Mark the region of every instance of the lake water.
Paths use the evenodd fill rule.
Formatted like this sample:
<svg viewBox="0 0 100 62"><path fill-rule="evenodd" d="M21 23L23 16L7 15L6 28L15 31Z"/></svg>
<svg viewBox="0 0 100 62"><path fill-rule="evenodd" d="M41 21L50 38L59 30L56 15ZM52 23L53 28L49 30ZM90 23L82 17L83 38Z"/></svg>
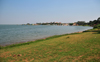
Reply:
<svg viewBox="0 0 100 62"><path fill-rule="evenodd" d="M2 46L16 43L25 42L34 40L43 38L55 35L58 35L70 33L81 31L87 30L88 29L92 29L92 27L77 26L61 26L47 25L39 25L35 26L29 25L0 25L0 45L2 45Z"/></svg>

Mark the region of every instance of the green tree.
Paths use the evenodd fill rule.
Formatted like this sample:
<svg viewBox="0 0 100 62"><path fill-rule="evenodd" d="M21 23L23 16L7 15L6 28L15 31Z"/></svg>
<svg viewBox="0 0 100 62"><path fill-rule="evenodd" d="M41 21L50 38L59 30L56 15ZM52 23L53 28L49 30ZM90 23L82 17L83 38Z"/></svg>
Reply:
<svg viewBox="0 0 100 62"><path fill-rule="evenodd" d="M72 24L74 23L69 23L70 26L74 25Z"/></svg>
<svg viewBox="0 0 100 62"><path fill-rule="evenodd" d="M80 25L85 25L85 21L78 21L77 24Z"/></svg>
<svg viewBox="0 0 100 62"><path fill-rule="evenodd" d="M96 25L92 28L97 28L99 31L100 27L100 24Z"/></svg>
<svg viewBox="0 0 100 62"><path fill-rule="evenodd" d="M100 16L97 20L89 21L88 25L93 26L97 27L94 25L96 25L100 24Z"/></svg>

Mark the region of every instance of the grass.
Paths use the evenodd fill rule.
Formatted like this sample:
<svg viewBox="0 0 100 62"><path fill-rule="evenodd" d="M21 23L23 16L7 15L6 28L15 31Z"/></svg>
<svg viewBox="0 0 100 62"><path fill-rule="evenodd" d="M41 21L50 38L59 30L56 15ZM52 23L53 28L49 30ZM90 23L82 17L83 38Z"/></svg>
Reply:
<svg viewBox="0 0 100 62"><path fill-rule="evenodd" d="M12 45L4 47L1 47L0 52L0 62L100 62L100 33L97 32L99 31L95 31L91 30L90 31L86 31L82 33L65 34L63 35L57 35L44 39L38 40L34 42L30 42L19 44Z"/></svg>
<svg viewBox="0 0 100 62"><path fill-rule="evenodd" d="M0 49L9 48L18 46L27 45L31 44L32 43L36 43L42 41L51 39L56 38L63 36L76 34L80 34L78 33L70 33L72 34L67 34L59 35L55 35L47 38L41 39L34 41L30 41L25 43L21 43L15 44L4 46L0 46ZM68 36L67 38L69 38Z"/></svg>

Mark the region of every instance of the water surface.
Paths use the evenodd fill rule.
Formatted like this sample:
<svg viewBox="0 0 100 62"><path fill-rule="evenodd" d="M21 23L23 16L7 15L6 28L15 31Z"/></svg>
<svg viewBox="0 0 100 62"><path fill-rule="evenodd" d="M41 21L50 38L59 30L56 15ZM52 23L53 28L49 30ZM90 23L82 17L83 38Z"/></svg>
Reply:
<svg viewBox="0 0 100 62"><path fill-rule="evenodd" d="M0 45L7 45L21 42L25 42L34 40L43 38L55 35L59 35L69 33L80 31L83 31L88 29L92 29L92 27L78 26L61 26L47 25L39 25L35 26L29 25L0 25Z"/></svg>

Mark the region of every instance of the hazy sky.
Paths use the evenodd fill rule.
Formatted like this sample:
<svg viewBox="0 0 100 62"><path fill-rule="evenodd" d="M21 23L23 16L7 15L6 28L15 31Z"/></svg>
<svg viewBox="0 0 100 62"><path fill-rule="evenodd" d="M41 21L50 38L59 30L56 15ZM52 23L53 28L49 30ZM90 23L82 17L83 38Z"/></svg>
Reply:
<svg viewBox="0 0 100 62"><path fill-rule="evenodd" d="M58 22L67 23L79 21L85 21L87 22L91 20L98 19L96 18L100 17L100 0L0 0L0 24L24 24L29 23L48 22Z"/></svg>

